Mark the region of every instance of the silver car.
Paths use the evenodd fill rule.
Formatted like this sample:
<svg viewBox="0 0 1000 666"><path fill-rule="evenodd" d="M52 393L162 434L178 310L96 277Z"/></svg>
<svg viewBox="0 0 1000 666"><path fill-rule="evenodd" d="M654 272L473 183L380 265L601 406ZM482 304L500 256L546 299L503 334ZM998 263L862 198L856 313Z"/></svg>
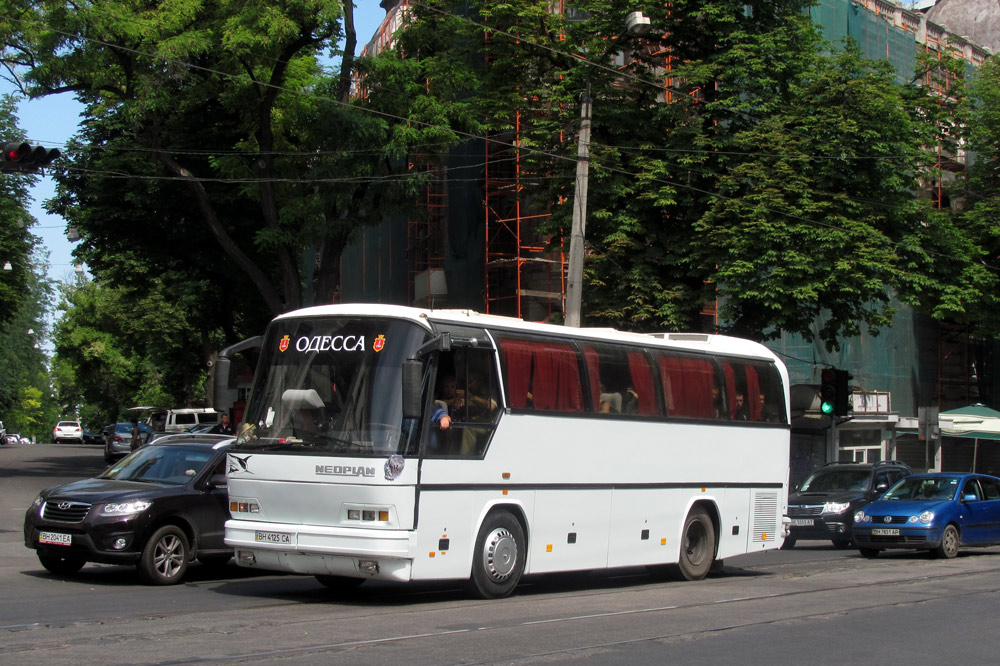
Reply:
<svg viewBox="0 0 1000 666"><path fill-rule="evenodd" d="M111 463L131 453L132 424L128 422L118 422L111 427L105 441L104 457L106 462ZM144 423L139 423L141 438L141 445L145 445L149 441L151 434L151 427Z"/></svg>

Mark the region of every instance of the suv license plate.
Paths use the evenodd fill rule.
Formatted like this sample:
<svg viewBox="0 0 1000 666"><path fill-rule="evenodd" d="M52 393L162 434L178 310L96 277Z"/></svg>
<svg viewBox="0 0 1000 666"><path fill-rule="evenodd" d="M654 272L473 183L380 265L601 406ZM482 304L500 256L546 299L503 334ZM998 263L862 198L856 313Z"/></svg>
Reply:
<svg viewBox="0 0 1000 666"><path fill-rule="evenodd" d="M871 533L874 536L899 536L900 532L899 528L872 528Z"/></svg>
<svg viewBox="0 0 1000 666"><path fill-rule="evenodd" d="M57 545L70 546L72 538L71 534L66 534L46 532L39 532L39 543Z"/></svg>
<svg viewBox="0 0 1000 666"><path fill-rule="evenodd" d="M291 535L286 533L263 531L255 531L255 541L260 542L286 545L291 544Z"/></svg>
<svg viewBox="0 0 1000 666"><path fill-rule="evenodd" d="M793 518L791 521L791 526L801 526L799 527L814 526L814 519L797 519Z"/></svg>

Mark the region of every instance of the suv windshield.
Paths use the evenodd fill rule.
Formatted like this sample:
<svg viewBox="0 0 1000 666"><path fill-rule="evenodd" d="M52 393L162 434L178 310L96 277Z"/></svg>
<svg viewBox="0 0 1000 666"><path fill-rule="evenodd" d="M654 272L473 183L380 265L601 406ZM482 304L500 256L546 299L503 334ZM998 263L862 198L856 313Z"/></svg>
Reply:
<svg viewBox="0 0 1000 666"><path fill-rule="evenodd" d="M276 320L266 334L252 392L237 445L242 450L276 450L318 454L333 453L380 456L396 453L407 454L416 449L416 424L402 419L402 362L421 346L429 335L426 330L410 322L381 318L296 317Z"/></svg>
<svg viewBox="0 0 1000 666"><path fill-rule="evenodd" d="M175 446L152 446L142 448L102 473L98 478L176 485L185 485L197 475L212 456L212 451L202 447L194 448Z"/></svg>
<svg viewBox="0 0 1000 666"><path fill-rule="evenodd" d="M799 492L825 492L848 491L863 491L867 489L871 474L870 470L829 470L817 472L808 477L801 487Z"/></svg>

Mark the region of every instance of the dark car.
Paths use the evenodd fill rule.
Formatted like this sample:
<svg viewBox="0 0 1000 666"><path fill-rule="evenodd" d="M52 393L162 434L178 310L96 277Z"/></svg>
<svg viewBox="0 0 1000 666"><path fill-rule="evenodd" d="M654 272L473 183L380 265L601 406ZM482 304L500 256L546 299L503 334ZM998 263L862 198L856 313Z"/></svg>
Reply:
<svg viewBox="0 0 1000 666"><path fill-rule="evenodd" d="M102 433L98 432L93 432L88 429L83 429L83 444L104 444L104 439Z"/></svg>
<svg viewBox="0 0 1000 666"><path fill-rule="evenodd" d="M131 452L132 424L128 422L119 422L106 429L108 433L105 440L104 458L106 462L111 463L118 459L123 457ZM152 431L150 426L140 421L139 426L143 445L149 442Z"/></svg>
<svg viewBox="0 0 1000 666"><path fill-rule="evenodd" d="M1000 544L1000 478L985 475L954 473L934 473L909 476L896 483L878 500L856 512L853 532L856 545L863 556L874 557L883 549L899 548L930 550L938 557L951 558L956 556L961 546L990 546Z"/></svg>
<svg viewBox="0 0 1000 666"><path fill-rule="evenodd" d="M911 474L912 470L904 463L897 461L883 461L874 464L854 463L832 463L818 469L788 496L788 513L791 520L790 535L785 539L783 548L792 548L798 540L831 540L836 547L845 548L851 544L853 516L863 506L876 499L896 481Z"/></svg>
<svg viewBox="0 0 1000 666"><path fill-rule="evenodd" d="M233 553L224 543L224 525L229 516L225 471L226 451L233 438L209 435L176 435L135 451L97 477L43 490L26 512L24 527L25 546L35 549L40 562L48 571L60 575L72 575L88 562L111 564L135 564L143 581L157 586L181 582L189 562L196 558L206 564L226 563Z"/></svg>

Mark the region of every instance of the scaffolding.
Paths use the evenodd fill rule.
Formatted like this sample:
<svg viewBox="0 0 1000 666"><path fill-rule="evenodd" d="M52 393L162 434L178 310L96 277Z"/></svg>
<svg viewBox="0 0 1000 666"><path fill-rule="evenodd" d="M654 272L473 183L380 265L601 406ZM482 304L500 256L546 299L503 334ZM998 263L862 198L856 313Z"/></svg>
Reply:
<svg viewBox="0 0 1000 666"><path fill-rule="evenodd" d="M428 183L418 204L415 214L407 217L407 284L408 302L419 307L439 308L447 306L447 290L445 274L445 264L448 245L447 223L448 215L448 180L442 167L438 165L428 164L421 167L411 164L411 169L419 168L425 171Z"/></svg>

